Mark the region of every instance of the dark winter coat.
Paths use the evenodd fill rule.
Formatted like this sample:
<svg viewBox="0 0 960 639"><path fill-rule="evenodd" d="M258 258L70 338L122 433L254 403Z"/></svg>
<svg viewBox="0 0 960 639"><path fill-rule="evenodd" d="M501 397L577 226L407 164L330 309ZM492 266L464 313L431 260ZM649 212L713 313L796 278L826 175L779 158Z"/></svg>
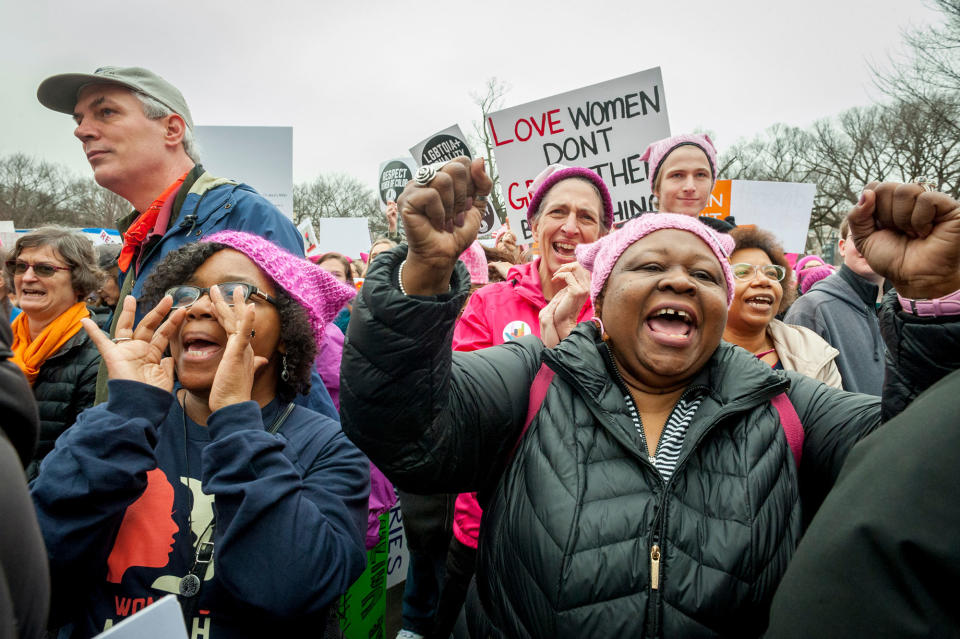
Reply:
<svg viewBox="0 0 960 639"><path fill-rule="evenodd" d="M82 328L56 352L44 362L33 385L33 390L40 418L40 435L35 455L28 469L28 478L33 479L43 458L53 449L56 439L75 422L80 412L93 405L96 389L96 381L100 358L99 351Z"/></svg>
<svg viewBox="0 0 960 639"><path fill-rule="evenodd" d="M879 288L857 275L844 265L840 271L818 282L789 307L783 322L811 329L839 351L836 361L841 376L844 389L879 396L882 392L884 380L884 356L885 346L880 330L875 304Z"/></svg>
<svg viewBox="0 0 960 639"><path fill-rule="evenodd" d="M836 484L805 535L773 601L768 639L804 639L810 637L870 637L874 639L960 638L960 609L956 602L957 585L960 581L960 509L957 505L960 483L957 461L960 456L960 428L956 427L960 408L960 371L956 371L918 398L909 408L854 448Z"/></svg>
<svg viewBox="0 0 960 639"><path fill-rule="evenodd" d="M723 343L692 384L707 392L689 428L675 474L666 484L651 464L634 427L611 356L592 324L582 324L557 349L545 350L537 338L526 338L474 353L450 353L451 330L470 278L458 267L450 294L429 298L406 297L397 290L396 272L402 249L376 264L355 306L343 359L341 407L345 431L398 486L414 491L440 485L449 490L479 490L486 507L480 537L477 582L485 613L506 637L664 636L668 637L759 636L766 627L768 604L801 536L803 508L814 510L834 481L852 444L881 423L878 399L838 390L798 374L775 372L740 349ZM786 390L805 428L803 457L799 473L770 398ZM527 414L528 391L542 360L556 373L541 407L512 458L511 453ZM403 383L406 401L398 407L393 382ZM661 551L656 578L651 574L653 545Z"/></svg>

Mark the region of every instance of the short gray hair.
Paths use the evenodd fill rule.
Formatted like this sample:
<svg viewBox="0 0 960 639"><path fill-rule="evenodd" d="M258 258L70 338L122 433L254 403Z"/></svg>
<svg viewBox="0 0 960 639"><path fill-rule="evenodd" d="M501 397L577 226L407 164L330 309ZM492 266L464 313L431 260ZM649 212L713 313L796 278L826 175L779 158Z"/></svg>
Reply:
<svg viewBox="0 0 960 639"><path fill-rule="evenodd" d="M133 93L141 102L145 116L149 119L154 120L160 119L175 113L170 108L146 94L134 90ZM192 129L185 123L185 128L182 142L185 153L195 164L200 164L200 158L199 147L194 137Z"/></svg>
<svg viewBox="0 0 960 639"><path fill-rule="evenodd" d="M97 266L97 257L92 241L82 233L58 226L45 226L34 230L19 237L7 259L15 260L19 257L23 249L48 246L53 247L71 268L71 283L79 301L101 286L103 274ZM13 269L4 262L3 271L5 281L12 284L14 275Z"/></svg>
<svg viewBox="0 0 960 639"><path fill-rule="evenodd" d="M611 230L607 226L606 214L603 205L604 199L596 185L591 180L580 177L569 177L551 186L551 189L558 184L568 179L573 180L577 180L591 186L595 193L601 205L599 223L602 230L607 231ZM531 225L538 220L542 213L546 198L546 194L541 199L537 210L531 219Z"/></svg>

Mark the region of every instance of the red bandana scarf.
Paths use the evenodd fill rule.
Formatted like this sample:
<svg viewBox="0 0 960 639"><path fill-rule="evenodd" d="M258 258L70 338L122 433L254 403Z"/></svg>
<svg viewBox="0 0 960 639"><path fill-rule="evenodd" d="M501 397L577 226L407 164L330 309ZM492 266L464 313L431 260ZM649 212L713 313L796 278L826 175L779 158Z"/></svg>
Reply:
<svg viewBox="0 0 960 639"><path fill-rule="evenodd" d="M118 261L120 271L126 273L135 255L156 224L158 215L164 204L171 194L177 191L184 181L189 172L187 172L174 182L135 220L124 234L124 243Z"/></svg>

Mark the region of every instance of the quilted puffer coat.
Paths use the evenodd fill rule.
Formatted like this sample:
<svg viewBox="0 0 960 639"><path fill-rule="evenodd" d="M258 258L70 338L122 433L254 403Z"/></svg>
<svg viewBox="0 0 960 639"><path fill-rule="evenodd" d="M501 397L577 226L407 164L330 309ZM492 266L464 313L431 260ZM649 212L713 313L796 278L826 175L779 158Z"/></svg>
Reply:
<svg viewBox="0 0 960 639"><path fill-rule="evenodd" d="M675 474L665 483L647 457L624 400L625 388L593 324L582 324L557 349L545 350L537 338L526 338L472 353L450 353L451 330L469 281L464 270L455 271L451 293L433 298L404 297L397 287L397 267L404 251L401 247L369 273L355 309L343 358L341 397L344 430L397 485L408 490L479 490L485 508L479 546L477 582L484 615L494 626L489 636L566 638L595 636L666 637L760 636L766 626L769 602L801 536L803 508L815 510L834 480L851 445L880 424L880 402L874 397L844 392L798 374L776 372L744 351L723 343L690 386L703 389L705 397L688 430ZM786 390L805 429L802 462L798 470L770 398ZM542 361L556 373L538 412L513 453L527 414L529 389Z"/></svg>
<svg viewBox="0 0 960 639"><path fill-rule="evenodd" d="M74 423L80 412L93 405L96 388L96 380L100 359L99 351L82 328L56 352L44 362L33 385L33 390L40 418L40 431L39 440L34 458L27 470L28 478L32 479L36 476L40 461L53 449L56 440L63 431Z"/></svg>

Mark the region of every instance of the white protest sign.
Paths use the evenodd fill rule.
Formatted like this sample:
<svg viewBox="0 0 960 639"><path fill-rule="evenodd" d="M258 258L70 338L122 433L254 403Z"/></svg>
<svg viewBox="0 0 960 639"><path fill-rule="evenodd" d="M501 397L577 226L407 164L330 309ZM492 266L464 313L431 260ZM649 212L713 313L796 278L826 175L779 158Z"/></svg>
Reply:
<svg viewBox="0 0 960 639"><path fill-rule="evenodd" d="M527 187L544 168L554 163L591 168L598 173L610 189L616 221L623 221L651 209L645 163L639 159L648 144L670 135L664 91L659 67L499 111L488 115L486 124L493 142L508 218L521 243L528 243L533 239L525 217L529 200Z"/></svg>
<svg viewBox="0 0 960 639"><path fill-rule="evenodd" d="M466 142L466 138L459 125L455 124L430 136L412 147L410 152L418 167L437 162L444 162L460 156L466 156L472 159L473 155Z"/></svg>
<svg viewBox="0 0 960 639"><path fill-rule="evenodd" d="M427 138L410 149L411 154L419 166L440 162L445 162L460 156L464 156L473 159L473 155L467 145L466 138L458 125L455 124ZM481 221L478 236L487 235L497 230L500 226L500 222L492 205L488 203L487 208Z"/></svg>
<svg viewBox="0 0 960 639"><path fill-rule="evenodd" d="M412 179L417 167L411 157L391 159L381 163L378 174L378 190L381 210L385 210L388 201L396 201L398 197L405 187L408 181Z"/></svg>
<svg viewBox="0 0 960 639"><path fill-rule="evenodd" d="M14 222L9 220L0 220L0 246L8 250L12 249L16 241L17 235Z"/></svg>
<svg viewBox="0 0 960 639"><path fill-rule="evenodd" d="M359 257L361 252L368 252L371 244L367 218L363 217L351 217L347 218L322 218L318 220L315 231L316 249L315 255L334 251L355 259Z"/></svg>
<svg viewBox="0 0 960 639"><path fill-rule="evenodd" d="M403 526L400 504L396 503L391 509L389 513L387 576L387 589L405 581L409 565L409 550Z"/></svg>
<svg viewBox="0 0 960 639"><path fill-rule="evenodd" d="M232 179L249 184L289 218L293 218L293 176L292 170L293 158L292 127L248 126L196 126L194 130L200 149L202 163L214 176Z"/></svg>
<svg viewBox="0 0 960 639"><path fill-rule="evenodd" d="M815 184L735 180L718 180L711 194L710 203L701 215L724 219L732 215L739 226L752 225L771 232L780 240L785 251L791 253L804 253L816 188Z"/></svg>
<svg viewBox="0 0 960 639"><path fill-rule="evenodd" d="M184 622L182 610L176 596L172 595L166 595L97 635L94 639L187 639L188 635Z"/></svg>
<svg viewBox="0 0 960 639"><path fill-rule="evenodd" d="M309 219L305 219L296 227L300 233L304 243L304 250L306 258L320 253L317 248L317 243L316 234L312 223Z"/></svg>

